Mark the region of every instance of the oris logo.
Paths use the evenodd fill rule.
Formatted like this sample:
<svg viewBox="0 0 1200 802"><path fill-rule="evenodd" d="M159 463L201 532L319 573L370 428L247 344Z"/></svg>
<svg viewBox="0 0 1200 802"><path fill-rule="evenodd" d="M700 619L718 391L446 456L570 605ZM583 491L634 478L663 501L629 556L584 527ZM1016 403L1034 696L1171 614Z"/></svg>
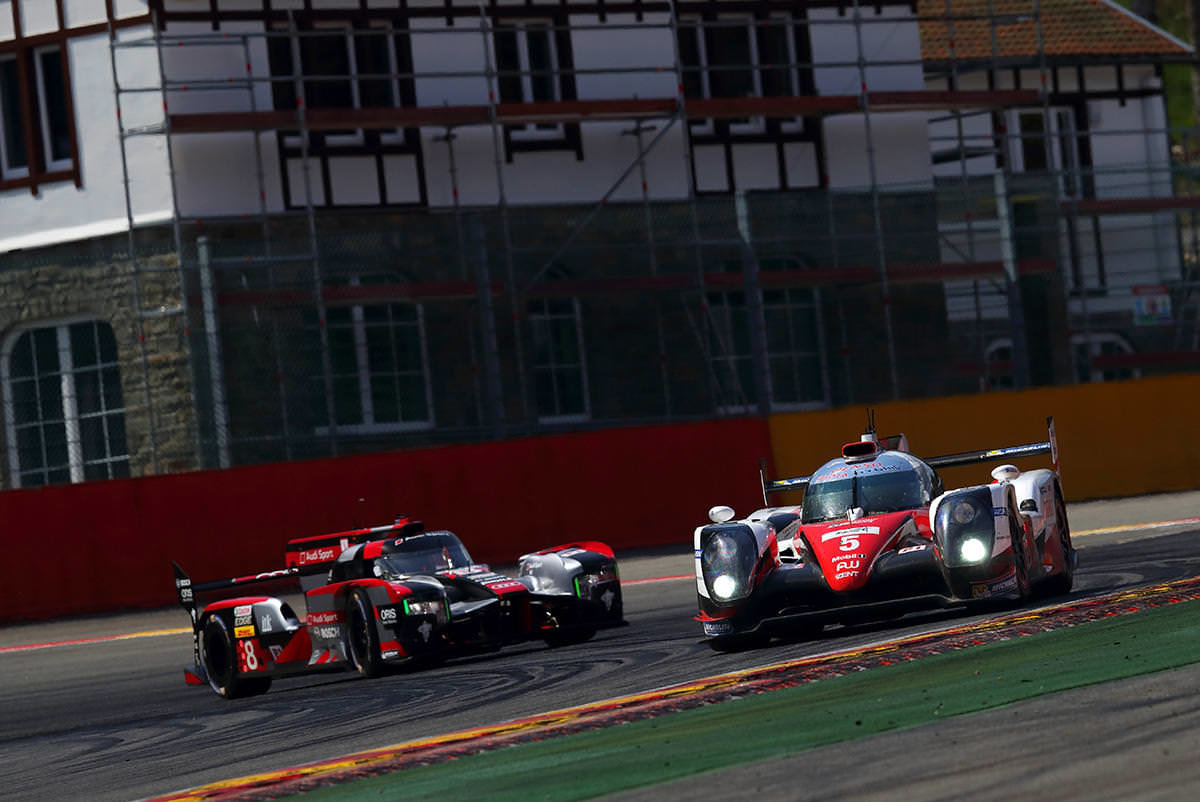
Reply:
<svg viewBox="0 0 1200 802"><path fill-rule="evenodd" d="M397 615L395 608L383 608L379 610L379 617L381 622L388 623L393 623L396 621Z"/></svg>

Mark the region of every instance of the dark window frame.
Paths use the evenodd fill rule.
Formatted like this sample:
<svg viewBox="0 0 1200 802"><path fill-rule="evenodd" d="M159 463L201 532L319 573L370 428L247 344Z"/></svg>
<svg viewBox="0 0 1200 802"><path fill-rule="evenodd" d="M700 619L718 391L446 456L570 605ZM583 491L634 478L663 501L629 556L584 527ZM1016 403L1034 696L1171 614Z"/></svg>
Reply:
<svg viewBox="0 0 1200 802"><path fill-rule="evenodd" d="M11 486L15 488L130 477L130 464L124 395L121 379L119 349L111 323L84 316L20 327L6 341L3 353L3 385L5 426Z"/></svg>
<svg viewBox="0 0 1200 802"><path fill-rule="evenodd" d="M496 100L500 103L515 103L573 101L578 99L569 21L565 13L554 13L526 6L494 15L491 19L492 31L491 43L493 66L497 73ZM583 160L582 138L579 123L556 123L551 125L523 124L504 126L503 135L506 162L512 163L516 153L562 150L574 152L577 160ZM549 30L548 42L552 45L549 54L552 63L548 75L535 75L528 31L532 28ZM517 63L501 63L502 41L512 30L516 31ZM553 98L544 98L546 88L552 89ZM535 83L535 78L542 78L541 84ZM520 95L513 90L520 87ZM532 97L526 97L527 88Z"/></svg>
<svg viewBox="0 0 1200 802"><path fill-rule="evenodd" d="M0 136L4 137L8 146L0 163L0 191L28 187L35 196L41 185L69 181L82 187L78 140L67 44L67 32L59 30L56 34L10 40L0 52L0 64L14 65L3 69L15 69L15 77L10 73L7 81L9 93L15 89L19 96L13 99L0 87L5 96L0 102ZM19 125L21 144L24 148L22 165L11 167L15 155L8 152L12 144L6 110L10 114L17 109L21 119ZM61 85L53 98L49 97L46 56L56 52ZM55 148L62 148L56 157Z"/></svg>
<svg viewBox="0 0 1200 802"><path fill-rule="evenodd" d="M345 55L351 77L346 82L350 102L333 105L308 99L312 87L325 81L303 80L304 69L301 73L308 108L377 108L381 104L371 101L371 95L378 96L379 83L389 82L387 89L396 108L416 107L415 75L408 18L389 9L382 13L307 14L294 17L303 61L307 52L316 55L317 43L335 40L340 32L346 43ZM345 156L367 156L375 158L379 202L367 208L424 206L428 203L419 126L392 129L353 129L333 131L310 131L307 146L308 157L316 162L316 179L322 183L322 208L354 208L355 204L333 204L330 158ZM274 109L293 112L297 106L292 49L294 38L284 21L275 20L267 41ZM417 161L418 201L389 202L383 157L395 155L413 156ZM299 130L276 130L285 205L289 209L305 208L302 193L293 193L287 162L301 157L304 149ZM375 78L382 73L360 69L359 61L368 54L365 43L386 37L389 72L395 77Z"/></svg>

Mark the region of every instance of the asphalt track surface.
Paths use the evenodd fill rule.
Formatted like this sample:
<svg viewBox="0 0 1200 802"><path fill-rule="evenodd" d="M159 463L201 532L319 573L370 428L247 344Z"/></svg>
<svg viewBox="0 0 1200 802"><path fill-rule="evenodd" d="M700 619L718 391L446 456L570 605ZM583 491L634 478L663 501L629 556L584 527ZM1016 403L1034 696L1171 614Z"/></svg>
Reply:
<svg viewBox="0 0 1200 802"><path fill-rule="evenodd" d="M130 800L400 742L632 693L691 679L918 633L982 617L946 612L911 616L887 626L827 629L821 639L732 655L715 654L699 641L692 581L628 584L624 591L628 627L604 632L585 645L553 650L534 644L512 647L494 655L451 662L442 667L366 681L345 673L279 681L266 696L230 703L183 683L181 667L191 660L188 635L161 635L30 650L13 650L11 646L177 627L187 622L181 611L0 629L0 797L7 799L61 799ZM1079 598L1200 574L1200 524L1100 533L1079 538L1080 564L1074 596ZM1147 501L1144 510L1118 505L1071 512L1074 529L1196 516L1196 495ZM805 755L806 765L863 765L862 752L897 755L904 765L921 751L920 735L885 735ZM967 723L950 741L933 734L925 752L943 754L945 745L980 742L990 755L996 747L1014 758L985 763L1009 769L1021 752L1005 748L1005 738L1028 741L1028 721L991 730ZM1109 703L1130 712L1167 692L1151 677L1104 687ZM936 786L911 787L914 797L978 796L976 772L949 771ZM1077 718L1049 711L1036 720L1042 745L1065 743L1079 733ZM637 561L643 574L662 576L690 571L688 553ZM874 787L862 772L860 785L845 788L849 795L896 793L896 775ZM708 780L746 791L746 778L735 770ZM770 796L770 766L757 766L756 780ZM1182 670L1191 698L1199 673ZM1072 763L1064 761L1053 767L1069 782ZM786 763L773 768L784 781L791 774ZM658 788L658 798L677 796L665 787ZM680 784L678 796L697 791ZM789 797L786 782L774 790Z"/></svg>

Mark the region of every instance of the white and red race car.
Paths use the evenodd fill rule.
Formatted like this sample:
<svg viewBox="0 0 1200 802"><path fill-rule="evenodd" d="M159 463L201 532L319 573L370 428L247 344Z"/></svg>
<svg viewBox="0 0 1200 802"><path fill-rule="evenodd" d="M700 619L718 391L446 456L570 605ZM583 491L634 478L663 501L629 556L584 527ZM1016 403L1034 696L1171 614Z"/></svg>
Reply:
<svg viewBox="0 0 1200 802"><path fill-rule="evenodd" d="M921 459L909 453L905 436L877 439L872 419L860 440L845 444L840 455L809 476L770 481L763 477L764 502L772 492L805 489L802 504L759 509L739 521L729 506L715 506L708 512L712 523L695 528L694 545L700 623L711 647L719 651L765 644L773 634L816 635L826 623L888 619L918 609L954 606L1005 598L1023 602L1034 595L1070 592L1076 563L1059 476L1053 418L1048 418L1048 441ZM990 483L945 491L937 468L1012 459L1049 453L1053 467L1022 472L1009 463L993 469Z"/></svg>

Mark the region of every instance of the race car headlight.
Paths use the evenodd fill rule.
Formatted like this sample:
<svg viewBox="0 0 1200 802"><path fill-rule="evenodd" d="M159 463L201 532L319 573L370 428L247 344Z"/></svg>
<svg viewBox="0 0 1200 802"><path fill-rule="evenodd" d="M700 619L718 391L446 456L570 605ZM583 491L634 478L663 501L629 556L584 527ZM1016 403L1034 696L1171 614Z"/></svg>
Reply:
<svg viewBox="0 0 1200 802"><path fill-rule="evenodd" d="M738 583L733 577L728 574L721 574L712 580L712 591L714 596L721 600L727 600L733 597L737 593L738 587Z"/></svg>
<svg viewBox="0 0 1200 802"><path fill-rule="evenodd" d="M415 616L432 615L436 617L439 622L444 622L448 617L448 612L444 599L420 601L405 600L404 605L404 611L406 616Z"/></svg>
<svg viewBox="0 0 1200 802"><path fill-rule="evenodd" d="M742 525L704 531L702 537L701 560L701 571L710 595L717 601L725 602L747 597L752 589L752 578L758 555L756 542L751 532Z"/></svg>
<svg viewBox="0 0 1200 802"><path fill-rule="evenodd" d="M995 537L991 490L987 487L952 492L939 504L934 522L935 536L940 540L947 567L951 568L973 566L985 562L991 555Z"/></svg>
<svg viewBox="0 0 1200 802"><path fill-rule="evenodd" d="M964 525L971 523L978 516L978 511L974 504L964 500L955 500L951 502L949 517L957 524Z"/></svg>
<svg viewBox="0 0 1200 802"><path fill-rule="evenodd" d="M592 597L594 589L603 584L617 580L617 575L615 565L610 565L598 571L581 574L576 576L574 582L576 595L580 598L587 599Z"/></svg>
<svg viewBox="0 0 1200 802"><path fill-rule="evenodd" d="M981 561L988 556L989 551L986 544L979 538L971 537L963 540L959 547L959 553L963 561L970 563L976 563Z"/></svg>

